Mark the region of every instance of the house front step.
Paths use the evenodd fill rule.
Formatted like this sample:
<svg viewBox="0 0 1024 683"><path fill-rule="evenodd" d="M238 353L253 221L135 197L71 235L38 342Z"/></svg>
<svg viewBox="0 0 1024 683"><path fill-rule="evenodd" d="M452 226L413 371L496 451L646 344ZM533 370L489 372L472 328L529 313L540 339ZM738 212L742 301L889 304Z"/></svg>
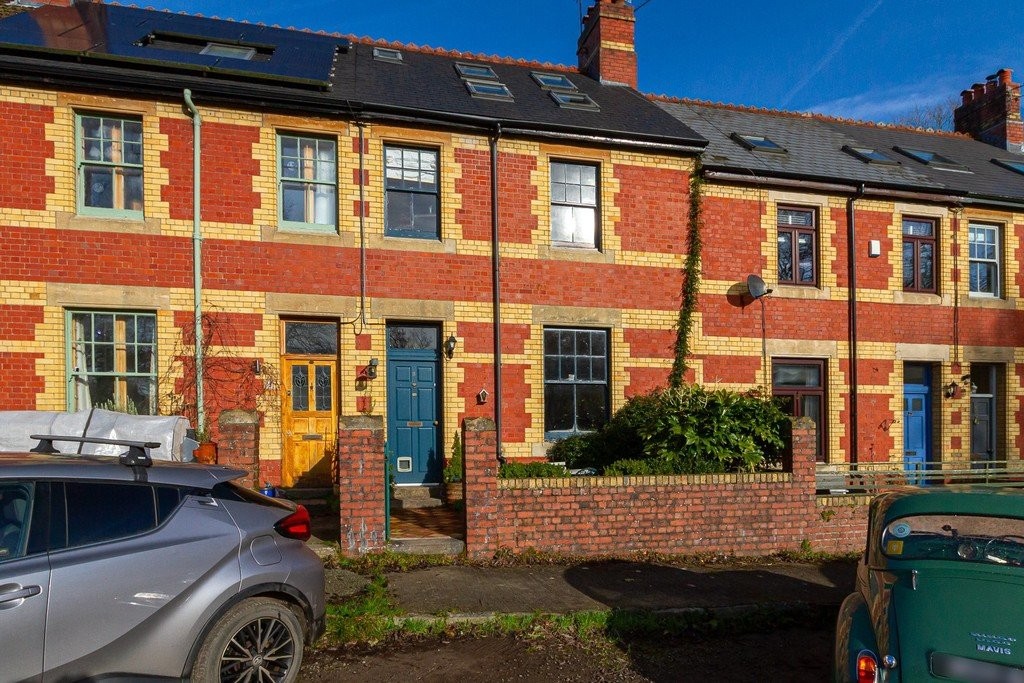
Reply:
<svg viewBox="0 0 1024 683"><path fill-rule="evenodd" d="M438 486L418 486L414 487L394 487L390 504L396 509L429 508L443 506L442 487Z"/></svg>
<svg viewBox="0 0 1024 683"><path fill-rule="evenodd" d="M465 550L465 542L456 538L444 537L431 537L429 538L393 539L389 542L389 549L397 553L426 555L430 554L454 556L462 554Z"/></svg>

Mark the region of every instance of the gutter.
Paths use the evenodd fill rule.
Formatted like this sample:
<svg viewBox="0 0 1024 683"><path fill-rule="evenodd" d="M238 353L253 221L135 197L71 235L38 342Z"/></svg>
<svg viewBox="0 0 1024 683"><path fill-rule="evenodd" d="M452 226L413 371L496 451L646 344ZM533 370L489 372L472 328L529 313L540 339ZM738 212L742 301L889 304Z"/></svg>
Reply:
<svg viewBox="0 0 1024 683"><path fill-rule="evenodd" d="M854 195L847 198L848 260L848 295L849 299L848 312L848 327L850 351L850 439L851 448L849 462L854 466L858 461L858 398L857 307L856 284L856 229L855 202L864 195L865 187L862 183Z"/></svg>
<svg viewBox="0 0 1024 683"><path fill-rule="evenodd" d="M207 427L206 422L204 386L204 358L202 314L202 260L201 203L201 134L202 118L192 99L190 90L186 88L183 92L184 101L193 121L193 271L194 317L195 372L196 380L196 429L205 431Z"/></svg>
<svg viewBox="0 0 1024 683"><path fill-rule="evenodd" d="M864 197L880 197L923 201L961 206L983 206L1003 208L1018 211L1024 210L1024 202L1016 202L1000 199L989 199L977 196L973 197L967 195L920 192L882 187L869 187L863 183L856 185L792 178L783 178L723 171L705 170L703 174L705 178L727 182L743 184L756 183L762 185L799 188L839 194L855 194L861 192Z"/></svg>
<svg viewBox="0 0 1024 683"><path fill-rule="evenodd" d="M81 63L59 62L60 71L55 71L53 62L23 57L0 58L0 69L6 79L80 88L100 89L122 94L159 96L178 95L181 85L202 93L205 101L238 107L242 104L247 107L329 116L358 117L366 122L379 121L435 126L448 125L489 135L501 122L489 117L449 112L430 111L428 116L407 113L407 108L353 101L335 96L328 92L311 92L283 86L215 80L193 76L180 77L164 85L149 74L126 69L99 71ZM525 128L520 126L504 128L504 135L529 136L584 143L625 147L682 154L700 154L707 143L698 140L676 139L633 139L616 137L612 134L579 133L553 128Z"/></svg>
<svg viewBox="0 0 1024 683"><path fill-rule="evenodd" d="M500 463L504 463L502 440L502 409L503 401L502 378L502 346L500 306L501 302L500 291L501 280L500 273L499 212L498 154L498 143L502 133L501 123L497 123L490 141L492 248L492 275L494 362L494 414L496 438L496 460Z"/></svg>

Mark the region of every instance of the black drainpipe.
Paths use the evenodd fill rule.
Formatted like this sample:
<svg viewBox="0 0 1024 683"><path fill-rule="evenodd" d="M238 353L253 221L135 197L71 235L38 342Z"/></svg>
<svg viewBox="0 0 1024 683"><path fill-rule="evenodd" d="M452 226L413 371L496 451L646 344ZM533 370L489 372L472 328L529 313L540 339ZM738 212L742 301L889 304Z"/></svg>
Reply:
<svg viewBox="0 0 1024 683"><path fill-rule="evenodd" d="M499 226L498 173L498 142L502 132L501 124L497 123L490 144L491 181L492 241L492 281L494 356L494 417L496 433L496 458L500 463L504 463L502 444L502 347L500 304L500 259Z"/></svg>
<svg viewBox="0 0 1024 683"><path fill-rule="evenodd" d="M857 354L857 317L856 284L856 237L855 202L864 195L865 187L862 183L854 195L848 198L847 203L849 295L849 319L848 324L849 330L850 360L850 463L855 465L858 461L858 383Z"/></svg>

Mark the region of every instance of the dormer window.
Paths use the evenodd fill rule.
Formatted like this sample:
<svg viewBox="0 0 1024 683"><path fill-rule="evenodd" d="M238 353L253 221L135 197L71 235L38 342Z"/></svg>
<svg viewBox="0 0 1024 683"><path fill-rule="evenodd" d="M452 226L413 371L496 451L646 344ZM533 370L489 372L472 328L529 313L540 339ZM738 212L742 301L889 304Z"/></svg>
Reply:
<svg viewBox="0 0 1024 683"><path fill-rule="evenodd" d="M255 48L238 45L231 45L220 43L211 42L200 50L200 54L244 60L252 60L256 54Z"/></svg>
<svg viewBox="0 0 1024 683"><path fill-rule="evenodd" d="M455 67L461 77L465 79L498 81L498 77L490 66L483 65L479 65L463 63L456 63Z"/></svg>
<svg viewBox="0 0 1024 683"><path fill-rule="evenodd" d="M504 84L497 82L491 82L471 80L465 80L466 87L473 96L486 99L492 99L510 101L514 99L511 93Z"/></svg>
<svg viewBox="0 0 1024 683"><path fill-rule="evenodd" d="M587 94L576 92L571 92L551 91L550 96L563 108L580 109L592 111L599 111L599 107Z"/></svg>
<svg viewBox="0 0 1024 683"><path fill-rule="evenodd" d="M937 169L942 170L965 172L970 172L969 168L933 151L916 148L909 148L896 146L895 150L921 163Z"/></svg>
<svg viewBox="0 0 1024 683"><path fill-rule="evenodd" d="M402 52L396 49L377 47L373 47L373 58L377 61L381 61L393 63L403 63L403 57Z"/></svg>
<svg viewBox="0 0 1024 683"><path fill-rule="evenodd" d="M784 154L787 150L773 141L769 137L758 135L750 135L737 133L733 133L730 137L736 142L750 151L775 153Z"/></svg>
<svg viewBox="0 0 1024 683"><path fill-rule="evenodd" d="M992 159L993 162L1009 170L1022 174L1024 174L1024 161L1020 160Z"/></svg>
<svg viewBox="0 0 1024 683"><path fill-rule="evenodd" d="M531 72L531 76L538 84L542 88L546 90L567 91L574 92L578 90L575 84L566 75L541 72Z"/></svg>
<svg viewBox="0 0 1024 683"><path fill-rule="evenodd" d="M876 149L865 147L858 147L847 145L842 148L842 150L866 163L886 165L897 165L897 162Z"/></svg>

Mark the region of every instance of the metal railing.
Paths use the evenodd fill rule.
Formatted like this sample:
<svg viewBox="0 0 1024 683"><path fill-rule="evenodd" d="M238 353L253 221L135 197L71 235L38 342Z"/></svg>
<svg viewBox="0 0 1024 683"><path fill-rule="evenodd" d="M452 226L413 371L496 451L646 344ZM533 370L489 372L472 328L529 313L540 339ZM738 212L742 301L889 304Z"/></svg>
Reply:
<svg viewBox="0 0 1024 683"><path fill-rule="evenodd" d="M925 487L957 484L962 485L997 487L1024 487L1024 461L991 460L985 461L938 463L906 463L890 462L843 464L819 464L816 474L816 487L819 494L866 494L870 495L900 487L913 486Z"/></svg>

